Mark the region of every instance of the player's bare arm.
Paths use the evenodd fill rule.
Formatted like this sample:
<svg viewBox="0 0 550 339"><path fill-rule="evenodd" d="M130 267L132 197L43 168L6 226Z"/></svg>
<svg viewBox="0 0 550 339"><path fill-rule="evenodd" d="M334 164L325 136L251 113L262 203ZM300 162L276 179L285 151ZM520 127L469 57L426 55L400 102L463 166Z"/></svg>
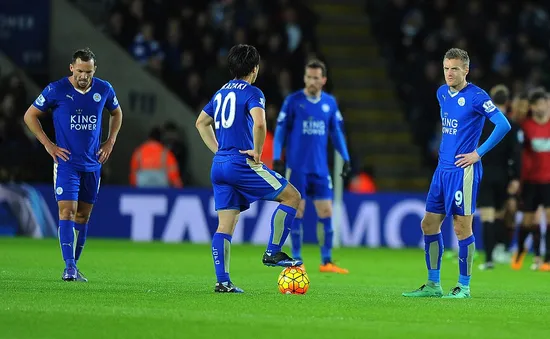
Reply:
<svg viewBox="0 0 550 339"><path fill-rule="evenodd" d="M205 111L202 111L196 121L196 127L203 141L210 150L215 154L218 150L218 144L213 127L214 119L208 115Z"/></svg>
<svg viewBox="0 0 550 339"><path fill-rule="evenodd" d="M99 160L100 163L105 163L109 158L111 154L117 138L119 132L122 125L122 120L123 114L120 106L110 112L109 129L109 134L107 139L101 146L98 152Z"/></svg>
<svg viewBox="0 0 550 339"><path fill-rule="evenodd" d="M241 150L240 152L248 155L252 157L256 163L261 163L261 156L263 148L265 141L267 129L266 122L265 110L256 106L255 108L251 109L250 113L254 121L253 130L254 150Z"/></svg>
<svg viewBox="0 0 550 339"><path fill-rule="evenodd" d="M24 116L25 123L29 129L35 136L44 146L46 150L52 157L55 163L58 163L58 157L65 161L68 161L70 152L69 150L59 147L49 139L45 133L39 120L39 117L46 114L32 105L27 109L27 110Z"/></svg>

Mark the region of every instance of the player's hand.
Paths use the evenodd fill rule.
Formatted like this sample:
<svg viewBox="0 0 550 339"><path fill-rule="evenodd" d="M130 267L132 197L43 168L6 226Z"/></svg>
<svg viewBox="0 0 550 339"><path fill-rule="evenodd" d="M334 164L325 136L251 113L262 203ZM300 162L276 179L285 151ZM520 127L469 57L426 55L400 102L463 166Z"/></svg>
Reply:
<svg viewBox="0 0 550 339"><path fill-rule="evenodd" d="M261 160L260 159L260 154L256 153L254 150L240 150L239 152L242 154L246 154L252 158L256 164L262 164Z"/></svg>
<svg viewBox="0 0 550 339"><path fill-rule="evenodd" d="M510 195L516 195L518 192L520 187L520 183L519 180L515 179L515 180L510 181L508 185L507 192Z"/></svg>
<svg viewBox="0 0 550 339"><path fill-rule="evenodd" d="M72 153L66 149L59 147L55 144L51 142L49 143L44 146L47 151L53 159L56 164L58 163L58 162L57 158L61 158L62 160L67 161L69 160L69 155Z"/></svg>
<svg viewBox="0 0 550 339"><path fill-rule="evenodd" d="M345 161L343 166L341 176L344 180L351 174L352 167L351 169L351 164L349 161Z"/></svg>
<svg viewBox="0 0 550 339"><path fill-rule="evenodd" d="M274 160L273 163L273 170L283 176L285 176L286 169L285 165L282 160Z"/></svg>
<svg viewBox="0 0 550 339"><path fill-rule="evenodd" d="M98 161L102 164L106 162L109 158L114 146L114 142L112 141L108 140L102 144L97 154L99 158Z"/></svg>
<svg viewBox="0 0 550 339"><path fill-rule="evenodd" d="M458 167L465 168L479 161L480 157L476 150L473 151L473 152L465 154L460 154L455 157L459 159L454 164Z"/></svg>

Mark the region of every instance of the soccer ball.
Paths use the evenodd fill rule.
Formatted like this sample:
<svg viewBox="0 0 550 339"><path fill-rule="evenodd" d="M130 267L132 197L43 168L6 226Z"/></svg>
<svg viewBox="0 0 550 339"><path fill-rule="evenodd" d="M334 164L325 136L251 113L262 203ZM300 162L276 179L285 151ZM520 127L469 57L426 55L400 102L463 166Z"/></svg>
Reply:
<svg viewBox="0 0 550 339"><path fill-rule="evenodd" d="M286 267L280 274L278 280L278 287L280 292L284 294L305 294L309 288L310 280L306 272L302 268L298 267Z"/></svg>

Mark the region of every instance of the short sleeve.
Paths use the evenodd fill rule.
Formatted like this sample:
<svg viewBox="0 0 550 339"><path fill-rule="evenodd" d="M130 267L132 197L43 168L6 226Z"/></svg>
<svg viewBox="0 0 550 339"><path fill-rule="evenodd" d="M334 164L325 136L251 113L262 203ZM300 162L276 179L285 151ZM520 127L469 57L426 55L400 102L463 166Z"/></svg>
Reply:
<svg viewBox="0 0 550 339"><path fill-rule="evenodd" d="M252 110L254 108L258 107L265 110L265 97L263 93L260 89L254 87L250 97L249 98L246 104L248 111Z"/></svg>
<svg viewBox="0 0 550 339"><path fill-rule="evenodd" d="M214 107L212 101L213 101L212 99L204 106L203 110L206 114L213 118L214 118Z"/></svg>
<svg viewBox="0 0 550 339"><path fill-rule="evenodd" d="M54 107L55 103L55 90L53 85L49 84L34 101L33 104L34 107L43 112L45 112Z"/></svg>
<svg viewBox="0 0 550 339"><path fill-rule="evenodd" d="M488 94L484 91L479 91L474 95L473 100L473 107L474 111L490 119L493 115L500 111L494 104Z"/></svg>
<svg viewBox="0 0 550 339"><path fill-rule="evenodd" d="M109 85L108 92L106 101L105 103L105 107L111 112L115 110L115 109L119 107L119 103L115 93L114 89L110 83Z"/></svg>

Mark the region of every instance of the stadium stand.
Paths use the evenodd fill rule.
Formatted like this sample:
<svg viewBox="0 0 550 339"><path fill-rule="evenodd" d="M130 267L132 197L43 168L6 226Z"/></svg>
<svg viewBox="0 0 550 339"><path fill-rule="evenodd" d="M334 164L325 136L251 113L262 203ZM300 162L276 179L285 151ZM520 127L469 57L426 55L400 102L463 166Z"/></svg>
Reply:
<svg viewBox="0 0 550 339"><path fill-rule="evenodd" d="M28 99L26 89L22 80L16 72L11 72L7 74L0 73L0 160L0 182L23 181L38 181L42 180L46 181L51 180L51 172L40 171L36 171L32 164L47 157L47 153L43 152L42 147L24 126L22 112L24 112L28 106Z"/></svg>
<svg viewBox="0 0 550 339"><path fill-rule="evenodd" d="M469 80L487 89L498 83L509 85L515 97L540 85L548 88L550 79L542 77L550 68L550 63L547 58L550 48L548 41L550 31L549 2L539 1L485 0L453 1L447 0L425 1L392 0L388 1L366 1L366 9L371 21L371 26L396 87L402 108L413 132L416 142L424 151L425 164L435 166L433 145L437 143L437 133L439 126L438 106L434 93L442 82L441 69L442 56L450 47L459 47L469 51L471 62Z"/></svg>

